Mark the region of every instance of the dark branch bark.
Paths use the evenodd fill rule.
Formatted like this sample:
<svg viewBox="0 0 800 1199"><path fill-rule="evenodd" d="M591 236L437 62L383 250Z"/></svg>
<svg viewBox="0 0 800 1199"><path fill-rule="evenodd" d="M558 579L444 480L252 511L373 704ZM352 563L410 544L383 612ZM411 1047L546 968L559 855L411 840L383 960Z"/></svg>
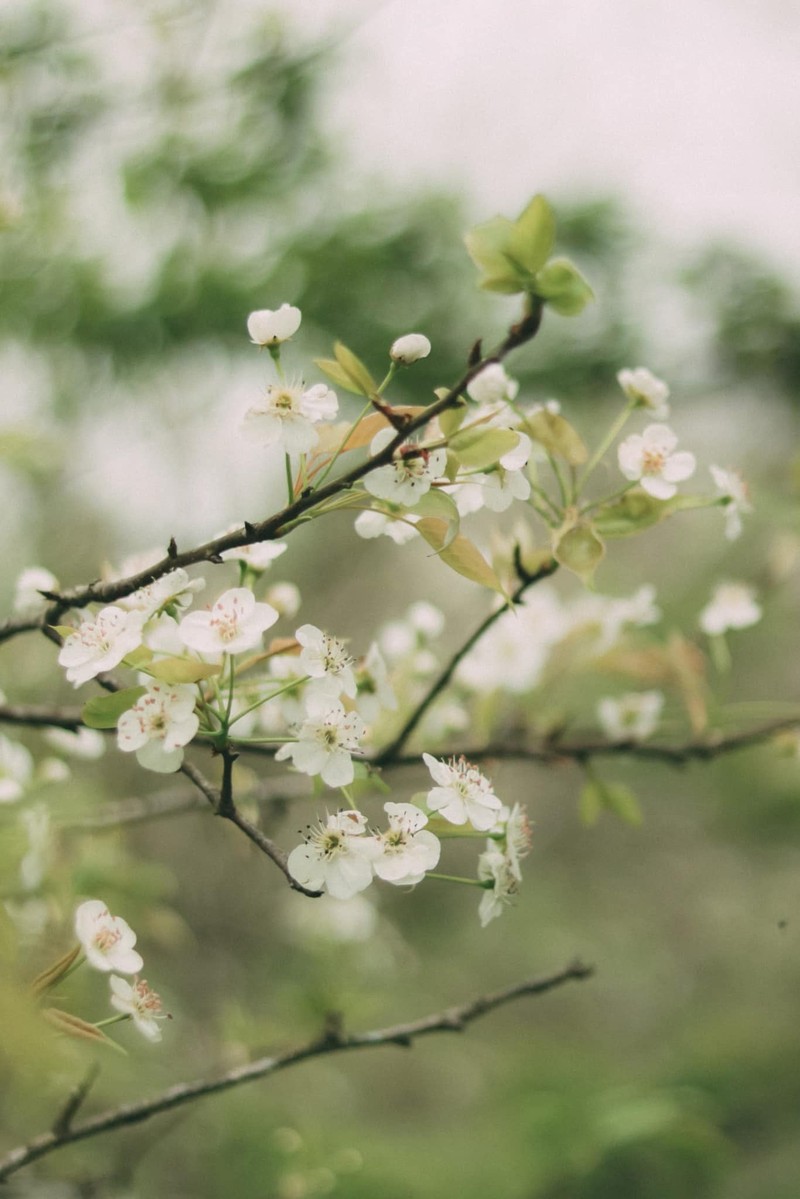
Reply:
<svg viewBox="0 0 800 1199"><path fill-rule="evenodd" d="M332 1024L322 1036L298 1048L268 1057L263 1057L211 1079L178 1084L151 1099L106 1110L80 1124L52 1130L9 1152L0 1162L0 1182L27 1165L67 1145L122 1128L131 1126L209 1095L216 1094L267 1076L310 1059L346 1051L392 1045L409 1047L419 1038L432 1033L462 1031L473 1021L519 998L543 994L569 982L585 980L592 975L593 969L576 961L556 974L528 980L423 1018L387 1028L348 1035Z"/></svg>

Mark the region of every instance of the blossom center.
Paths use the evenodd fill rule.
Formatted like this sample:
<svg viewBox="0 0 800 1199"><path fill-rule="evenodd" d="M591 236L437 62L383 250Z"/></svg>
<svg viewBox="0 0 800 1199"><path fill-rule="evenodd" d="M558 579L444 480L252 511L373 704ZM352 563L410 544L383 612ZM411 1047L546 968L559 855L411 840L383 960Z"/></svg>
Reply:
<svg viewBox="0 0 800 1199"><path fill-rule="evenodd" d="M661 473L665 464L666 457L663 451L653 448L649 448L643 452L642 463L642 472L646 475L657 475Z"/></svg>

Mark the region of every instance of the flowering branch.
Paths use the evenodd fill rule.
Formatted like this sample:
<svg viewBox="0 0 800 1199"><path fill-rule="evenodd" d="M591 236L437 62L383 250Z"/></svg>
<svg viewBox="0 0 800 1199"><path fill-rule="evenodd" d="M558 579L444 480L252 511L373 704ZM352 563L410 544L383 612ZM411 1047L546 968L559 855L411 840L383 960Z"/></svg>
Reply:
<svg viewBox="0 0 800 1199"><path fill-rule="evenodd" d="M543 306L539 302L522 320L511 326L505 338L492 353L471 364L456 384L421 413L407 421L386 446L350 471L315 490L308 488L293 502L271 517L256 523L244 522L243 527L212 539L188 551L180 552L173 538L164 558L146 569L124 578L47 594L55 603L38 619L10 619L0 626L0 643L19 633L57 624L67 610L87 607L91 603L110 604L135 592L177 569L203 562L220 563L225 551L286 536L305 514L327 500L351 488L362 478L378 467L390 464L397 449L411 434L426 425L437 415L458 404L469 383L489 365L500 362L512 351L533 338L541 322Z"/></svg>
<svg viewBox="0 0 800 1199"><path fill-rule="evenodd" d="M408 1022L386 1028L347 1035L341 1030L338 1020L331 1019L322 1035L300 1047L273 1056L263 1057L211 1079L177 1084L151 1099L106 1110L78 1125L57 1121L53 1129L10 1151L0 1162L0 1182L23 1167L67 1145L111 1131L136 1124L206 1096L223 1092L313 1058L346 1051L392 1045L410 1048L417 1038L433 1033L463 1031L471 1022L519 998L546 993L572 981L582 981L592 976L593 968L576 961L557 973L524 981L498 991L478 997L470 1002Z"/></svg>

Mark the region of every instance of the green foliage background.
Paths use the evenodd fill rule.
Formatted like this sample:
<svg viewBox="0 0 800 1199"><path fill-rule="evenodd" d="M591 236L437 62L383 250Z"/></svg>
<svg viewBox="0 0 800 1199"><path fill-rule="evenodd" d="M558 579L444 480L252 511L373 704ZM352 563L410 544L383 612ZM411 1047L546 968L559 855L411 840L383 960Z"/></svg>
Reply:
<svg viewBox="0 0 800 1199"><path fill-rule="evenodd" d="M175 1015L158 1050L127 1039L130 1057L107 1061L90 1104L124 1101L314 1035L332 1009L352 1028L388 1025L581 957L598 966L595 980L498 1013L462 1036L311 1064L132 1130L62 1152L10 1184L8 1195L293 1199L306 1196L573 1199L795 1198L800 1180L800 1044L796 1017L800 962L800 764L768 748L680 771L615 762L610 775L634 788L646 813L643 828L578 822L578 768L495 770L499 793L527 799L537 832L519 907L481 932L471 897L431 883L410 895L381 893L379 924L368 940L343 940L242 841L201 812L106 832L79 827L109 803L152 785L113 754L52 793L60 843L43 894L53 920L15 956L8 917L0 915L5 979L0 978L0 1149L48 1126L88 1059L81 1046L54 1051L11 984L43 967L69 939L70 895L101 895L138 930L150 976ZM270 480L254 481L247 511L228 510L222 482L232 470L202 438L231 380L254 379L243 322L250 309L291 301L302 309L305 360L341 338L369 363L381 363L394 336L415 328L431 336L435 352L415 369L409 401L456 377L476 336L496 337L512 306L477 293L460 235L476 216L463 196L391 193L380 181L352 178L345 147L326 145L319 119L337 62L330 45L310 45L271 16L241 12L239 24L211 1L194 7L147 4L133 22L137 71L122 70L130 29L98 40L66 3L10 5L0 35L5 180L0 198L0 343L8 414L0 431L5 611L17 570L38 560L69 584L95 576L101 562L137 548L138 489L107 499L75 484L90 445L122 446L132 427L145 433L169 470L152 529L206 537L230 520L261 517ZM737 641L731 698L797 699L797 494L785 448L796 427L800 318L790 286L740 248L645 246L616 199L555 196L561 246L590 278L599 300L579 322L549 321L534 346L510 366L532 400L556 396L591 429L614 402L616 369L643 361L672 381L680 420L733 454L754 478L758 510L741 545L721 543L718 514L652 532L640 546L614 548L600 587L618 595L652 577L673 625L690 625L719 574L757 581L765 592L769 620ZM398 570L396 554L359 543L349 527L297 538L293 572L314 619L366 644L380 620L396 617L430 584L448 613L447 646L485 612L485 596L454 589L422 559ZM3 650L0 685L19 702L73 697L56 677L51 646L25 640ZM15 810L4 810L0 851L4 897L14 902L19 839ZM204 29L226 32L210 49Z"/></svg>

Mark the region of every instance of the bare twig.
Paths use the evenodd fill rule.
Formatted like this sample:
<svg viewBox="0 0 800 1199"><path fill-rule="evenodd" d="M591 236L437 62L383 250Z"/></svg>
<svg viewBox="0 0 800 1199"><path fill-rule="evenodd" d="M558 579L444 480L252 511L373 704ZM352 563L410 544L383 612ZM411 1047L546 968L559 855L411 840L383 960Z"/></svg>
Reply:
<svg viewBox="0 0 800 1199"><path fill-rule="evenodd" d="M73 1121L88 1095L100 1072L100 1067L98 1063L93 1063L89 1068L81 1081L74 1087L52 1126L52 1131L56 1136L63 1135L69 1132Z"/></svg>
<svg viewBox="0 0 800 1199"><path fill-rule="evenodd" d="M219 1093L272 1074L310 1059L340 1052L391 1045L409 1047L418 1038L432 1033L462 1031L473 1021L519 998L543 994L571 981L585 980L592 975L594 969L575 961L556 974L527 980L463 1004L415 1020L386 1028L348 1035L336 1024L330 1024L321 1036L298 1048L258 1059L213 1078L178 1084L151 1099L106 1110L80 1124L51 1130L12 1150L0 1162L0 1182L27 1165L67 1145L136 1124L204 1097Z"/></svg>
<svg viewBox="0 0 800 1199"><path fill-rule="evenodd" d="M391 743L378 753L374 761L377 766L385 765L394 760L407 742L426 712L450 682L458 666L470 651L501 616L520 600L529 587L554 573L558 566L554 558L536 572L522 577L509 602L490 613L476 628L453 655L448 663L426 692Z"/></svg>
<svg viewBox="0 0 800 1199"><path fill-rule="evenodd" d="M64 707L48 707L41 705L0 704L0 723L17 724L30 727L50 727L76 731L84 726L80 709Z"/></svg>

